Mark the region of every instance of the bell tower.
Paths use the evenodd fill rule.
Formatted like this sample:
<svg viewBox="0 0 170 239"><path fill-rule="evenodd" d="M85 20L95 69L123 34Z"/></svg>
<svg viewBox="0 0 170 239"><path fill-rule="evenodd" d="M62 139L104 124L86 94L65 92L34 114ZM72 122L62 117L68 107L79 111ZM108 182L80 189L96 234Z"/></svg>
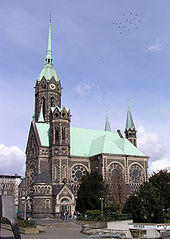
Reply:
<svg viewBox="0 0 170 239"><path fill-rule="evenodd" d="M127 117L126 121L125 136L133 145L137 147L137 137L136 133L137 133L134 123L130 109L130 106L128 105Z"/></svg>
<svg viewBox="0 0 170 239"><path fill-rule="evenodd" d="M46 123L49 123L50 119L50 115L51 107L55 107L56 105L61 108L61 84L60 79L53 67L52 49L51 38L51 17L50 15L49 24L48 37L47 52L46 50L45 64L44 68L41 72L37 78L35 89L35 121L38 122L38 119L40 114L41 106L43 111L43 116Z"/></svg>
<svg viewBox="0 0 170 239"><path fill-rule="evenodd" d="M50 126L50 130L49 135L50 139L49 144L50 142L50 152L51 176L53 182L56 183L60 183L67 182L69 178L69 172L70 143L70 121L71 117L70 113L70 109L64 107L60 108L57 105L54 109L53 107L51 113Z"/></svg>

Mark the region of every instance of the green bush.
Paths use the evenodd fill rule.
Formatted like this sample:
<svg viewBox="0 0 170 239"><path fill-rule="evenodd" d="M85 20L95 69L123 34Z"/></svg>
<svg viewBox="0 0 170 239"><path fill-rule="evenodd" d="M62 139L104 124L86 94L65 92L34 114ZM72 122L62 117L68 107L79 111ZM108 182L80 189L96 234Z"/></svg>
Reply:
<svg viewBox="0 0 170 239"><path fill-rule="evenodd" d="M118 213L119 212L121 207L120 204L116 203L118 204L110 204L105 207L104 210L105 213L110 213L111 214Z"/></svg>
<svg viewBox="0 0 170 239"><path fill-rule="evenodd" d="M34 221L32 220L20 220L22 219L18 220L19 226L25 228L29 228L27 227L32 228L32 227L35 228L36 226L36 225Z"/></svg>
<svg viewBox="0 0 170 239"><path fill-rule="evenodd" d="M87 219L90 220L102 220L102 211L100 210L88 210L85 212L87 215Z"/></svg>

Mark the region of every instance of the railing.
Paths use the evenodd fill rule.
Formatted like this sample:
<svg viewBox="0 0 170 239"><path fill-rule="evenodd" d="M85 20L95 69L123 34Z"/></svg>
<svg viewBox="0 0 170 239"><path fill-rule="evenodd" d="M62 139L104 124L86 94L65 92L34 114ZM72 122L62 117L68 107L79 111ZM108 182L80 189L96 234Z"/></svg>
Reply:
<svg viewBox="0 0 170 239"><path fill-rule="evenodd" d="M117 214L105 213L104 216L104 220L109 221L118 221L127 220L131 220L132 219L132 215L130 214Z"/></svg>

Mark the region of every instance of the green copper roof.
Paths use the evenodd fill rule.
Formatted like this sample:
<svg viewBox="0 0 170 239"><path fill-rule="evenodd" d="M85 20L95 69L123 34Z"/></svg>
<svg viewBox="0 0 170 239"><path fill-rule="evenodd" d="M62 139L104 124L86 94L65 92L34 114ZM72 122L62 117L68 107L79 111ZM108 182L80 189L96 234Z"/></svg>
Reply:
<svg viewBox="0 0 170 239"><path fill-rule="evenodd" d="M48 37L48 42L46 55L45 60L45 65L49 65L53 66L52 51L51 36L51 14L50 16L49 24Z"/></svg>
<svg viewBox="0 0 170 239"><path fill-rule="evenodd" d="M50 81L53 76L54 78L57 82L61 80L60 79L58 75L55 70L54 70L52 66L50 66L46 65L39 75L37 79L38 83L40 82L43 77L46 77L44 78L48 81Z"/></svg>
<svg viewBox="0 0 170 239"><path fill-rule="evenodd" d="M40 141L42 146L48 146L49 148L49 126L51 126L47 123L36 123L37 130L39 135Z"/></svg>
<svg viewBox="0 0 170 239"><path fill-rule="evenodd" d="M126 122L126 126L125 130L130 130L128 129L135 130L135 127L132 116L130 109L130 107L128 104L127 118Z"/></svg>
<svg viewBox="0 0 170 239"><path fill-rule="evenodd" d="M59 110L60 113L63 109L64 107L68 113L69 109L70 110L69 108L65 107L64 106L60 108L61 107L55 106L57 107L51 107L52 114L56 108Z"/></svg>
<svg viewBox="0 0 170 239"><path fill-rule="evenodd" d="M111 154L138 156L143 156L147 157L144 154L125 138L120 138L119 134L118 133L98 130L94 130L81 128L75 128L71 127L70 131L71 153L72 156L76 156L89 157L95 155L104 153Z"/></svg>
<svg viewBox="0 0 170 239"><path fill-rule="evenodd" d="M43 70L41 72L37 78L37 82L39 83L44 76L47 81L50 81L52 77L58 82L59 80L60 82L60 79L58 75L54 69L53 68L52 50L51 41L51 15L50 17L49 25L48 36L48 42L46 54L45 61L45 66Z"/></svg>
<svg viewBox="0 0 170 239"><path fill-rule="evenodd" d="M39 117L38 122L45 122L43 114L42 104L41 107L41 108Z"/></svg>
<svg viewBox="0 0 170 239"><path fill-rule="evenodd" d="M105 129L105 131L111 131L111 129L109 121L107 114L106 116Z"/></svg>
<svg viewBox="0 0 170 239"><path fill-rule="evenodd" d="M137 156L141 156L146 157L146 155L144 154L137 148L128 140L125 138L120 138L119 134L118 133L98 130L94 130L81 128L70 127L70 138L71 146L70 144L71 150L71 156L84 157L88 157L93 156L99 154L113 154L122 155ZM44 123L36 123L37 130L39 134L41 145L49 147L49 130L50 124Z"/></svg>

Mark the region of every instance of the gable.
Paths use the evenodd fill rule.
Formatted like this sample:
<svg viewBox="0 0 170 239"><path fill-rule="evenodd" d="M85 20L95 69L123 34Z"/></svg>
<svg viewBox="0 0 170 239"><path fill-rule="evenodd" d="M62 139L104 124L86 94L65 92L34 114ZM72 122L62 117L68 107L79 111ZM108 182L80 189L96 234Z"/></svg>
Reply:
<svg viewBox="0 0 170 239"><path fill-rule="evenodd" d="M32 120L29 132L27 144L26 149L26 153L28 149L28 148L32 148L33 145L38 146L40 146L41 145L39 135L35 126L35 124Z"/></svg>

